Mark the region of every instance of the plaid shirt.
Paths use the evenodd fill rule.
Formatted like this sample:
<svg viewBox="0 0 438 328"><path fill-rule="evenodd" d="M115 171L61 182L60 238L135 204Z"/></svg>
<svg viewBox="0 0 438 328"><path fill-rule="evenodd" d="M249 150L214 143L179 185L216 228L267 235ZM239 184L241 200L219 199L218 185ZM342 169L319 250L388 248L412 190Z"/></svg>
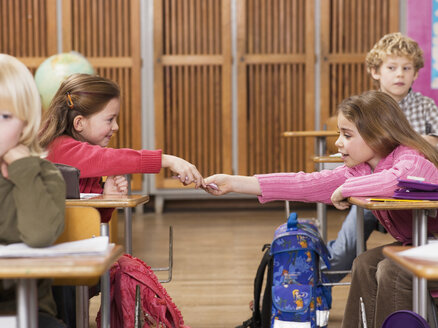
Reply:
<svg viewBox="0 0 438 328"><path fill-rule="evenodd" d="M409 122L414 130L422 135L429 135L438 136L438 109L433 99L422 95L421 93L412 91L412 88L406 96L406 97L399 102L399 106L405 114Z"/></svg>

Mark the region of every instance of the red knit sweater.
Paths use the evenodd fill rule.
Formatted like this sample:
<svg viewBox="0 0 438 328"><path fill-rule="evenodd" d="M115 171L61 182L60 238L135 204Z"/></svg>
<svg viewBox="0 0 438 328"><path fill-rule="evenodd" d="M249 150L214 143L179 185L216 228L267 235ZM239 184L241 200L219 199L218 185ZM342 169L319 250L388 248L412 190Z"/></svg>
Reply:
<svg viewBox="0 0 438 328"><path fill-rule="evenodd" d="M120 175L136 173L160 173L162 150L136 150L125 148L120 149L106 148L79 141L65 135L57 138L49 145L47 159L54 163L59 163L69 165L80 169L80 179L79 181L81 193L102 193L103 189L100 183L102 176ZM102 221L107 222L111 216L112 210L110 211L101 211Z"/></svg>

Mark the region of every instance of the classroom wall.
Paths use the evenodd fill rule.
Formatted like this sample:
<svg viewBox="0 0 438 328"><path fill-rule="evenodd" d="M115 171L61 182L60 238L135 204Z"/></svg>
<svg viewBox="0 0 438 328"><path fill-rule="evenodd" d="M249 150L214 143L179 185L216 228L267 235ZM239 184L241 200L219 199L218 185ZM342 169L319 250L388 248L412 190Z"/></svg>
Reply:
<svg viewBox="0 0 438 328"><path fill-rule="evenodd" d="M434 0L425 0L421 1L421 5L418 5L419 1L417 0L407 0L407 22L406 31L407 35L418 42L424 53L425 64L423 68L420 70L419 75L413 86L413 90L421 93L434 99L438 104L438 89L431 89L431 61L432 17L432 5Z"/></svg>

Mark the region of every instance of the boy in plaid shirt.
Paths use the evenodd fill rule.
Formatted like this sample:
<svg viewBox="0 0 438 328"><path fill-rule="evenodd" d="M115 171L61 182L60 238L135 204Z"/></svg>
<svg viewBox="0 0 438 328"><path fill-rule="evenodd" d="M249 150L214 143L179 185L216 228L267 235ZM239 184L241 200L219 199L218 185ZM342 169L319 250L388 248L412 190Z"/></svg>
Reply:
<svg viewBox="0 0 438 328"><path fill-rule="evenodd" d="M384 36L376 43L366 56L367 69L379 90L386 93L396 100L414 130L420 134L432 145L437 146L438 142L438 109L433 99L425 96L418 92L414 92L411 88L418 75L419 70L424 66L423 52L415 41L399 33L392 33ZM356 254L356 206L353 206L343 223L336 240L329 241L327 245L330 253L331 270L350 270ZM364 237L366 242L372 232L377 228L378 220L369 210L364 211ZM343 278L343 275L328 275L332 281L338 281Z"/></svg>

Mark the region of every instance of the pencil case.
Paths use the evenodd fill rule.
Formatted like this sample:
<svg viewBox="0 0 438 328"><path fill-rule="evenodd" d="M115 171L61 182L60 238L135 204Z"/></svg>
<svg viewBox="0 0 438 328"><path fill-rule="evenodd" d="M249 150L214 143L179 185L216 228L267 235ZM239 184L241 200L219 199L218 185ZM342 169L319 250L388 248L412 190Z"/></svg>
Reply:
<svg viewBox="0 0 438 328"><path fill-rule="evenodd" d="M438 200L438 184L435 184L421 181L413 180L409 180L399 179L398 182L399 189L395 190L393 198L403 199L422 200Z"/></svg>

